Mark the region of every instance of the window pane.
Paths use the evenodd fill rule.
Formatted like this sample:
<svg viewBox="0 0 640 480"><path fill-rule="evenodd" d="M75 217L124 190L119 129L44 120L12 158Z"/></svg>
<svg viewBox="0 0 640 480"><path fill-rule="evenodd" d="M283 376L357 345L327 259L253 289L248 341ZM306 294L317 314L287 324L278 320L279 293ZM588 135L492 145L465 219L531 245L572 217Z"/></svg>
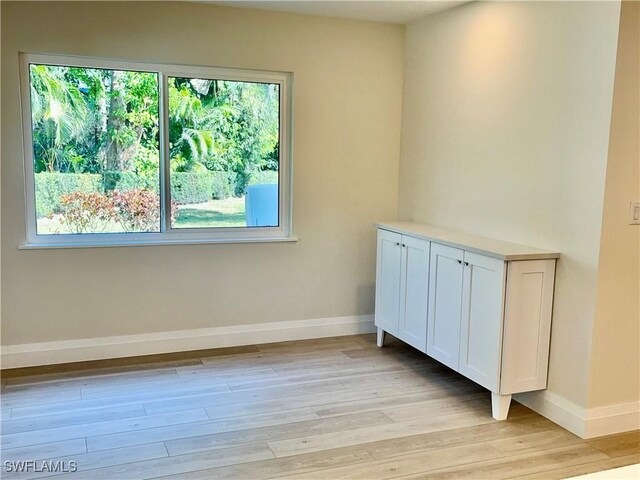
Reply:
<svg viewBox="0 0 640 480"><path fill-rule="evenodd" d="M172 224L174 228L250 227L279 226L279 140L280 86L276 84L178 77L168 77L169 109L169 145Z"/></svg>
<svg viewBox="0 0 640 480"><path fill-rule="evenodd" d="M38 234L64 234L160 232L158 101L158 75L154 73L32 64L29 66L33 144L36 220Z"/></svg>

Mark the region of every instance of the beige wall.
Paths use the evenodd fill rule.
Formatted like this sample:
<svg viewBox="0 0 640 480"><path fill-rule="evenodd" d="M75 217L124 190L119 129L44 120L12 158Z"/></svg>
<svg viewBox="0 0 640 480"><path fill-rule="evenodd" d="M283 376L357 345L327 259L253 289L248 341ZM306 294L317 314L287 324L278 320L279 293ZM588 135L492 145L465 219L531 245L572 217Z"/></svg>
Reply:
<svg viewBox="0 0 640 480"><path fill-rule="evenodd" d="M615 80L608 163L607 167L596 302L596 314L594 323L589 405L593 407L640 400L640 226L629 226L629 201L640 201L640 3L636 1L625 1L622 5Z"/></svg>
<svg viewBox="0 0 640 480"><path fill-rule="evenodd" d="M406 33L404 99L398 217L560 251L564 255L558 264L549 375L549 390L578 405L586 406L592 324L594 315L600 233L619 11L617 2L474 2L408 25Z"/></svg>
<svg viewBox="0 0 640 480"><path fill-rule="evenodd" d="M383 218L394 218L396 213L403 64L403 27L399 26L256 11L191 3L114 2L62 3L2 2L2 341L3 345L137 333L372 313L373 309L375 237L371 222ZM16 249L25 239L23 175L18 78L18 51L61 53L159 62L294 71L294 191L293 224L299 243L105 248L25 251Z"/></svg>

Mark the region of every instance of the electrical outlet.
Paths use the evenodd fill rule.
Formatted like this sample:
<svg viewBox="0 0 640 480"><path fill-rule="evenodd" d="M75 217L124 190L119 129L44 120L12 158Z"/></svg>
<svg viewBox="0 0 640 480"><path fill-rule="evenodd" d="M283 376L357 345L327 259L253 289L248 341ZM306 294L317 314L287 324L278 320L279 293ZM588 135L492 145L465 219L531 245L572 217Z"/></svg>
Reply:
<svg viewBox="0 0 640 480"><path fill-rule="evenodd" d="M634 201L630 202L629 217L629 224L632 225L640 225L640 202L632 202Z"/></svg>

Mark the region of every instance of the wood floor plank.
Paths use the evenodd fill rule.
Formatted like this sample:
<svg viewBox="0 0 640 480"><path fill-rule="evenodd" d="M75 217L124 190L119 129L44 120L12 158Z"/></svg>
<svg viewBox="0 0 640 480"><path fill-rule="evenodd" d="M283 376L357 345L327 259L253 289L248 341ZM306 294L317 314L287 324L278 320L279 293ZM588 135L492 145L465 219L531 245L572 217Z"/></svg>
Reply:
<svg viewBox="0 0 640 480"><path fill-rule="evenodd" d="M446 380L438 378L410 389L399 389L392 385L380 390L378 395L357 396L349 399L336 397L316 403L314 409L320 416L341 415L349 413L396 406L409 405L439 398L454 398L458 395L468 396L476 394L475 388L469 394L464 383L458 384L455 378ZM488 391L480 394L488 397Z"/></svg>
<svg viewBox="0 0 640 480"><path fill-rule="evenodd" d="M606 470L638 464L640 460L637 455L633 455L621 456L587 463L548 470L544 470L534 473L526 475L514 477L510 477L510 480L547 480L564 479L576 476L585 475Z"/></svg>
<svg viewBox="0 0 640 480"><path fill-rule="evenodd" d="M432 391L421 387L405 390L405 395L399 395L397 387L389 386L375 388L332 391L329 395L321 395L314 393L299 396L278 398L271 400L261 400L222 405L205 408L211 419L224 418L250 414L271 412L285 410L289 408L298 408L311 407L320 416L333 416L375 410L379 410L380 406L376 406L376 401L380 405L388 405L394 402L386 402L387 398L397 398L407 396L411 399L419 393L422 399L426 396L430 398ZM325 412L325 406L337 405L343 407L339 410Z"/></svg>
<svg viewBox="0 0 640 480"><path fill-rule="evenodd" d="M430 363L437 364L438 362L415 349L401 342L387 342L385 338L385 348L380 349L375 346L375 338L368 348L364 348L344 351L345 355L351 358L420 358L424 358L425 363Z"/></svg>
<svg viewBox="0 0 640 480"><path fill-rule="evenodd" d="M51 462L61 462L65 465L70 465L70 462L75 462L78 472L74 477L85 478L81 473L89 470L100 469L113 466L124 465L132 463L169 457L163 442L156 442L132 447L116 448L109 450L49 458L47 460ZM28 472L5 474L7 479L16 480L27 480L52 477L52 472L33 472Z"/></svg>
<svg viewBox="0 0 640 480"><path fill-rule="evenodd" d="M199 387L204 387L210 390L210 387L220 386L220 391L231 391L227 383L231 381L237 381L239 375L235 374L217 374L186 377L177 375L174 377L151 382L139 383L132 385L121 385L101 387L81 388L82 399L98 398L125 395L147 392L151 389L156 392L174 389L178 389L182 391L189 391L197 389ZM246 373L246 382L253 382L264 381L266 385L270 381L280 380L280 376L272 369L262 369Z"/></svg>
<svg viewBox="0 0 640 480"><path fill-rule="evenodd" d="M418 363L411 365L404 365L400 363L393 362L377 364L370 362L351 361L349 362L343 362L327 364L313 364L300 368L282 368L275 365L274 369L281 378L289 378L318 375L326 375L331 374L335 375L344 371L343 375L354 375L370 373L370 374L397 371L401 372L404 371L410 372L414 370L424 371L428 369Z"/></svg>
<svg viewBox="0 0 640 480"><path fill-rule="evenodd" d="M270 441L269 446L277 457L295 455L334 448L350 446L373 441L396 438L435 431L494 422L495 421L488 413L466 412L430 418L419 418L404 422L395 422L377 426L369 426L338 433L315 434L309 433L305 436L286 440Z"/></svg>
<svg viewBox="0 0 640 480"><path fill-rule="evenodd" d="M591 446L611 457L624 456L635 454L640 455L640 431L635 431L613 435L592 439L586 442Z"/></svg>
<svg viewBox="0 0 640 480"><path fill-rule="evenodd" d="M109 421L67 426L48 429L38 430L2 435L2 448L13 448L65 440L94 435L104 435L114 433L146 429L161 426L165 426L209 420L206 412L202 409L184 411L150 416L136 417Z"/></svg>
<svg viewBox="0 0 640 480"><path fill-rule="evenodd" d="M0 430L5 434L47 429L66 426L107 421L141 416L145 416L146 413L142 404L133 404L131 405L108 407L91 410L64 413L4 421L0 425Z"/></svg>
<svg viewBox="0 0 640 480"><path fill-rule="evenodd" d="M264 366L240 366L234 369L230 368L226 370L219 370L201 366L200 368L180 369L176 369L178 376L182 379L188 380L192 379L196 380L200 378L208 378L216 380L236 380L240 378L248 378L246 379L258 378L262 375L273 375L278 376L277 372L273 368Z"/></svg>
<svg viewBox="0 0 640 480"><path fill-rule="evenodd" d="M213 469L166 477L166 480L172 479L247 479L260 480L270 478L277 478L289 474L302 474L317 470L350 465L431 450L437 448L483 442L488 439L511 437L537 429L542 430L555 427L552 423L546 419L530 415L515 421L499 422L466 428L431 433L357 445L352 447L340 448L306 454L276 458L269 460Z"/></svg>
<svg viewBox="0 0 640 480"><path fill-rule="evenodd" d="M58 364L44 365L33 367L20 367L9 369L2 369L0 373L5 382L8 384L15 378L19 378L22 382L26 379L37 377L44 378L48 376L62 376L69 372L72 375L79 375L82 370L82 362L72 362L74 363Z"/></svg>
<svg viewBox="0 0 640 480"><path fill-rule="evenodd" d="M261 380L242 381L228 382L229 389L235 391L264 388L270 386L284 386L297 384L310 383L326 380L336 379L351 380L357 378L359 379L365 376L370 375L391 374L408 372L404 368L395 366L381 367L376 367L369 366L357 368L345 368L328 372L318 373L309 373L301 375L283 376Z"/></svg>
<svg viewBox="0 0 640 480"><path fill-rule="evenodd" d="M335 337L331 338L312 339L295 341L280 342L257 345L258 349L262 352L276 352L281 354L301 352L301 350L314 351L341 351L362 348L362 344L353 337Z"/></svg>
<svg viewBox="0 0 640 480"><path fill-rule="evenodd" d="M414 352L398 351L388 352L385 348L382 352L370 349L362 349L360 350L342 352L346 356L355 362L375 361L377 363L390 363L404 365L409 368L417 364L430 369L443 372L451 369L419 352Z"/></svg>
<svg viewBox="0 0 640 480"><path fill-rule="evenodd" d="M54 403L73 401L82 399L80 388L67 388L54 392L39 392L35 393L29 392L11 392L3 391L0 400L0 408L10 408L13 410L19 408L25 408L25 406L33 406L37 408L42 405L46 405Z"/></svg>
<svg viewBox="0 0 640 480"><path fill-rule="evenodd" d="M191 351L172 352L160 354L153 354L130 357L122 357L99 360L94 360L71 363L7 369L1 371L2 376L7 379L19 377L21 379L49 376L63 376L67 375L79 377L86 371L92 372L89 374L113 372L122 372L130 370L140 371L147 369L155 369L163 367L173 367L199 364L202 357L227 356L259 351L257 347L253 345L229 347Z"/></svg>
<svg viewBox="0 0 640 480"><path fill-rule="evenodd" d="M260 428L285 424L292 422L300 422L314 420L318 418L311 408L295 409L265 414L250 415L225 419L218 419L186 424L179 424L132 431L128 431L102 435L88 435L87 440L88 451L95 451L109 449L118 446L136 445L156 441L165 441L209 435L239 430Z"/></svg>
<svg viewBox="0 0 640 480"><path fill-rule="evenodd" d="M290 480L299 479L319 480L332 479L346 479L379 480L400 477L426 471L425 468L436 469L502 457L500 453L488 445L476 444L467 446L443 448L430 451L417 453L391 458L330 469L325 469L282 477Z"/></svg>
<svg viewBox="0 0 640 480"><path fill-rule="evenodd" d="M365 450L357 448L337 449L329 452L315 453L291 457L275 458L259 461L195 471L182 474L159 477L163 480L201 480L205 479L228 480L248 479L255 480L264 480L274 478L279 478L286 474L303 473L311 472L316 470L368 462L373 460Z"/></svg>
<svg viewBox="0 0 640 480"><path fill-rule="evenodd" d="M357 445L365 449L376 460L441 448L486 442L497 439L514 437L534 431L549 431L549 428L554 428L548 420L533 416L527 416L515 420L511 420L437 431L414 435L410 435L366 443Z"/></svg>
<svg viewBox="0 0 640 480"><path fill-rule="evenodd" d="M53 390L65 388L96 388L109 386L128 385L135 385L147 382L154 382L163 379L169 379L176 378L178 375L175 368L163 368L161 369L146 370L140 371L89 375L90 372L82 372L86 375L79 377L67 377L60 379L51 379L43 381L34 381L8 384L6 388L6 392L29 391L36 392ZM15 382L19 382L20 378L12 379Z"/></svg>
<svg viewBox="0 0 640 480"><path fill-rule="evenodd" d="M86 443L84 438L77 438L75 439L67 440L41 444L33 446L13 448L7 448L3 447L0 455L2 462L8 461L31 460L37 460L60 456L73 455L86 453Z"/></svg>
<svg viewBox="0 0 640 480"><path fill-rule="evenodd" d="M243 402L253 402L287 398L313 394L322 395L344 390L347 388L340 380L331 380L295 386L280 386L276 387L225 393L195 395L187 397L145 402L144 406L148 414L153 414L197 408L206 408L224 405L231 405Z"/></svg>
<svg viewBox="0 0 640 480"><path fill-rule="evenodd" d="M231 445L242 445L254 442L263 443L279 441L290 439L302 438L307 435L315 435L330 434L339 436L347 434L353 429L369 425L371 429L381 428L393 422L381 412L367 412L339 417L332 417L269 427L256 428L216 434L191 437L165 442L170 455L178 455L215 449Z"/></svg>
<svg viewBox="0 0 640 480"><path fill-rule="evenodd" d="M8 407L1 407L0 405L0 421L7 421L11 419L12 409Z"/></svg>
<svg viewBox="0 0 640 480"><path fill-rule="evenodd" d="M340 353L346 351L362 349L364 347L356 342L341 342L331 344L325 343L309 344L306 348L307 352L324 353ZM297 354L306 347L299 348L301 347L292 342L286 342L292 345L280 346L272 346L273 344L266 344L260 347L260 352L267 354L271 354L284 355Z"/></svg>
<svg viewBox="0 0 640 480"><path fill-rule="evenodd" d="M338 358L348 359L349 357L341 352L327 351L322 350L307 352L301 351L283 354L279 352L262 352L224 357L201 358L202 368L215 369L237 368L240 366L254 366L273 367L279 365L291 364L295 362L301 365L334 361Z"/></svg>
<svg viewBox="0 0 640 480"><path fill-rule="evenodd" d="M208 386L198 385L190 387L153 391L140 392L103 397L70 401L57 401L53 403L39 404L13 408L12 415L14 419L71 412L104 408L111 406L121 406L154 401L181 401L181 399L193 396L212 395L229 392L227 385L216 384Z"/></svg>
<svg viewBox="0 0 640 480"><path fill-rule="evenodd" d="M382 409L386 407L393 407L416 404L430 400L437 399L448 398L445 392L438 389L428 389L420 388L414 393L409 392L405 393L398 393L397 389L393 388L391 395L384 396L380 395L344 401L336 401L318 406L313 408L319 416L331 416L364 411Z"/></svg>
<svg viewBox="0 0 640 480"><path fill-rule="evenodd" d="M403 422L410 421L416 418L423 418L446 415L464 412L486 412L489 416L491 412L490 396L485 392L468 395L462 394L460 396L452 398L451 397L430 399L410 405L390 406L383 408L381 411L393 420L397 422Z"/></svg>
<svg viewBox="0 0 640 480"><path fill-rule="evenodd" d="M34 383L36 384L14 385L8 386L3 389L1 394L3 399L18 398L26 398L38 396L56 395L58 393L64 393L70 391L76 391L80 389L80 387L76 385L71 385L63 383Z"/></svg>
<svg viewBox="0 0 640 480"><path fill-rule="evenodd" d="M390 359L384 362L371 362L370 359L353 359L346 357L345 358L333 361L313 364L299 365L296 363L280 366L275 366L274 369L279 375L286 376L299 375L337 371L347 368L358 368L362 367L379 368L385 368L389 366L394 366L401 367L405 369L418 368L425 368L424 362L417 359L410 361L400 361L396 359Z"/></svg>
<svg viewBox="0 0 640 480"><path fill-rule="evenodd" d="M124 398L120 402L114 401L105 401L102 399L76 400L67 402L58 402L46 404L29 405L17 407L12 409L12 420L23 419L45 416L51 416L65 414L71 414L92 411L103 408L128 406L141 404L142 402Z"/></svg>
<svg viewBox="0 0 640 480"><path fill-rule="evenodd" d="M230 465L273 458L273 454L265 444L255 444L239 447L226 448L209 452L156 459L76 472L75 474L68 474L56 476L56 480L80 479L85 480L143 480L221 466Z"/></svg>
<svg viewBox="0 0 640 480"><path fill-rule="evenodd" d="M246 372L252 370L270 368L274 369L282 366L291 365L303 366L307 365L312 366L319 366L324 364L336 362L339 359L350 360L347 356L342 354L341 352L328 354L324 353L311 353L307 354L301 354L279 355L275 353L268 353L250 354L239 356L231 360L227 358L202 364L197 366L178 368L176 370L179 376L200 375L231 374L235 374L241 377Z"/></svg>
<svg viewBox="0 0 640 480"><path fill-rule="evenodd" d="M202 365L200 358L193 358L184 360L172 361L160 361L146 364L132 363L126 365L112 366L108 366L97 368L85 368L81 366L74 370L63 371L59 370L60 365L51 365L51 373L36 373L23 376L13 374L7 377L7 387L11 385L23 385L37 383L55 383L67 381L80 381L84 379L97 379L101 378L108 379L112 377L135 375L143 377L148 373L153 374L163 370L171 371L177 368L195 368ZM6 375L5 370L1 374Z"/></svg>
<svg viewBox="0 0 640 480"><path fill-rule="evenodd" d="M495 448L503 454L508 455L519 454L538 451L582 443L583 440L567 431L562 429L558 429L554 431L548 431L529 433L515 437L490 441L488 444Z"/></svg>
<svg viewBox="0 0 640 480"><path fill-rule="evenodd" d="M498 459L471 463L460 466L441 469L430 469L422 473L401 477L405 479L417 479L428 478L432 480L457 479L468 479L489 478L498 480L533 473L608 459L606 455L584 444L579 444L540 452L504 457Z"/></svg>
<svg viewBox="0 0 640 480"><path fill-rule="evenodd" d="M223 357L254 353L260 351L256 345L242 345L238 346L222 347L210 349L175 352L171 352L163 354L152 354L134 357L130 357L116 358L83 362L83 368L95 369L98 368L116 368L121 367L128 368L132 366L148 365L153 368L159 365L168 365L175 366L197 362L202 358Z"/></svg>
<svg viewBox="0 0 640 480"><path fill-rule="evenodd" d="M205 379L203 380L184 384L182 381L172 382L159 388L147 388L139 389L134 387L130 393L126 390L116 389L114 394L105 393L88 398L82 398L88 401L95 399L99 402L115 403L116 404L123 401L145 402L150 400L178 398L195 395L230 392L231 391L225 382L210 382Z"/></svg>
<svg viewBox="0 0 640 480"><path fill-rule="evenodd" d="M395 384L400 389L406 386L421 386L428 385L433 383L428 370L416 370L408 371L403 371L387 373L386 372L366 374L343 381L352 388L369 388L379 386L383 383L387 385ZM450 382L458 382L455 375L451 375Z"/></svg>

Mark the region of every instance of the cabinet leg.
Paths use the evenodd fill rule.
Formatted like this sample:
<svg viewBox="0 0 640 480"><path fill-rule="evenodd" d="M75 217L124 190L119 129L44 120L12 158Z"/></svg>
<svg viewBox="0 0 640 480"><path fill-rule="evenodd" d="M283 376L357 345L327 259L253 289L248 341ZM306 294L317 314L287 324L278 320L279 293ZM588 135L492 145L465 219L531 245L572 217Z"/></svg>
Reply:
<svg viewBox="0 0 640 480"><path fill-rule="evenodd" d="M491 392L492 404L492 415L494 419L499 420L506 420L508 413L511 401L511 395L502 395Z"/></svg>
<svg viewBox="0 0 640 480"><path fill-rule="evenodd" d="M384 342L385 332L384 330L378 327L377 330L377 346L379 347L383 347Z"/></svg>

